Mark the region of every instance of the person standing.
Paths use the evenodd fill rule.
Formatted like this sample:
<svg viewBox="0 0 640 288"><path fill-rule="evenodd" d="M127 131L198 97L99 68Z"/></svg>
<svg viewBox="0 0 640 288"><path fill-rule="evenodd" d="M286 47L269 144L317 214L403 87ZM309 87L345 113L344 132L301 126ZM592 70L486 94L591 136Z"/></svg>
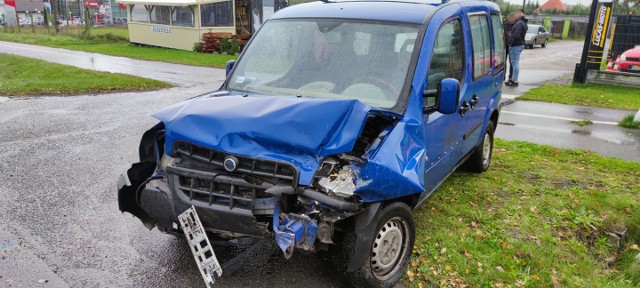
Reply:
<svg viewBox="0 0 640 288"><path fill-rule="evenodd" d="M524 50L525 38L526 33L528 28L527 23L528 21L525 16L524 12L520 11L518 15L517 19L510 32L509 45L509 59L511 64L512 70L512 77L504 85L512 87L517 87L518 85L520 54Z"/></svg>
<svg viewBox="0 0 640 288"><path fill-rule="evenodd" d="M504 41L506 54L505 57L505 62L509 57L509 50L510 32L512 28L517 16L520 16L515 14L519 12L512 12L510 13L509 13L504 22ZM509 75L508 76L508 81L506 82L510 82L512 78L513 69L511 60L508 60L509 64L506 71L505 76Z"/></svg>

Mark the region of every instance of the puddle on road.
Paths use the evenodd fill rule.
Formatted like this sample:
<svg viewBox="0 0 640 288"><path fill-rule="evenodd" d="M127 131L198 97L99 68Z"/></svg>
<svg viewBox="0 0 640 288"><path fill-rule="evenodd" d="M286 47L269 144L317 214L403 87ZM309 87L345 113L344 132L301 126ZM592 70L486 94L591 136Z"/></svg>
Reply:
<svg viewBox="0 0 640 288"><path fill-rule="evenodd" d="M632 146L640 143L640 138L633 139L637 137L632 134L627 134L619 133L619 131L593 131L582 129L572 129L571 133L585 136L589 136L593 138L605 141L613 144L620 145L625 145Z"/></svg>
<svg viewBox="0 0 640 288"><path fill-rule="evenodd" d="M591 135L592 132L588 130L574 129L571 132L574 134L584 135L588 136Z"/></svg>
<svg viewBox="0 0 640 288"><path fill-rule="evenodd" d="M584 110L577 110L574 112L581 114L593 114L593 112L592 111Z"/></svg>

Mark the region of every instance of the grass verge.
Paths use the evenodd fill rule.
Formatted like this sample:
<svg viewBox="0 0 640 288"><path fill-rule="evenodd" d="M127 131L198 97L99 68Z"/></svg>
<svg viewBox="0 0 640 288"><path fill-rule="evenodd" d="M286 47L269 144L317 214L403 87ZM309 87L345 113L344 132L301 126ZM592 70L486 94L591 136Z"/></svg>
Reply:
<svg viewBox="0 0 640 288"><path fill-rule="evenodd" d="M457 171L416 213L417 233L413 259L403 283L412 287L640 287L640 261L633 259L639 252L640 234L640 163L602 157L594 153L574 150L566 150L523 142L496 140L491 170L479 175ZM618 248L618 239L609 233L626 230L626 243Z"/></svg>
<svg viewBox="0 0 640 288"><path fill-rule="evenodd" d="M237 58L237 56L217 54L198 53L191 51L187 51L156 47L133 45L128 42L128 31L124 28L100 28L92 29L91 36L82 36L82 29L78 28L64 28L60 34L52 34L46 30L41 28L37 29L35 33L30 30L23 27L20 33L12 31L0 32L0 41L5 41L53 47L79 51L92 52L115 56L126 57L143 60L156 61L189 65L210 67L223 68L228 60Z"/></svg>
<svg viewBox="0 0 640 288"><path fill-rule="evenodd" d="M168 83L133 76L103 72L97 72L49 62L5 54L0 54L0 94L7 96L13 96L60 95L72 95L109 92L152 90L171 87Z"/></svg>
<svg viewBox="0 0 640 288"><path fill-rule="evenodd" d="M525 100L567 104L589 106L637 111L640 107L640 95L636 89L617 86L596 84L572 84L563 86L547 85L534 88L517 98L517 100Z"/></svg>
<svg viewBox="0 0 640 288"><path fill-rule="evenodd" d="M594 124L593 123L593 122L589 120L581 120L577 121L570 121L573 123L581 127L582 127L590 125Z"/></svg>
<svg viewBox="0 0 640 288"><path fill-rule="evenodd" d="M626 128L637 129L639 129L640 127L640 122L636 121L634 121L634 114L630 114L626 116L619 122L618 121L618 126Z"/></svg>

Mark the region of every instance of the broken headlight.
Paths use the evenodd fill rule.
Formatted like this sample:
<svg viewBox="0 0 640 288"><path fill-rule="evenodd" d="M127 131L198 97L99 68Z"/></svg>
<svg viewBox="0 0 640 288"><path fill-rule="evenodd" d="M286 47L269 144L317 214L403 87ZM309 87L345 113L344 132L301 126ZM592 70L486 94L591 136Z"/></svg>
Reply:
<svg viewBox="0 0 640 288"><path fill-rule="evenodd" d="M340 161L334 158L329 157L323 161L323 163L316 176L315 186L325 192L337 195L343 197L348 197L353 196L356 189L356 176L351 163L346 161Z"/></svg>

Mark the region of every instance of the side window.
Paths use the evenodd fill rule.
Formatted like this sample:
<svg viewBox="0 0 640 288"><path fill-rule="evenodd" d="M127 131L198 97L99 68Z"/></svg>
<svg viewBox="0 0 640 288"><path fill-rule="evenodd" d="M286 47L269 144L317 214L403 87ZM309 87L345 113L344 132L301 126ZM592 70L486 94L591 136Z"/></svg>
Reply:
<svg viewBox="0 0 640 288"><path fill-rule="evenodd" d="M131 17L130 21L133 22L141 22L146 23L150 22L150 20L147 8L144 5L140 4L132 4L130 9L131 9L130 13Z"/></svg>
<svg viewBox="0 0 640 288"><path fill-rule="evenodd" d="M474 80L478 79L490 71L491 61L491 52L489 28L486 15L484 12L479 14L473 14L469 16L473 49L473 70Z"/></svg>
<svg viewBox="0 0 640 288"><path fill-rule="evenodd" d="M544 28L542 27L540 27L538 32L541 33L545 32L544 31Z"/></svg>
<svg viewBox="0 0 640 288"><path fill-rule="evenodd" d="M454 78L462 83L463 81L465 62L464 51L464 41L460 19L453 19L445 24L439 29L432 52L431 61L428 71L427 82L427 90L432 90L436 89L439 82L445 78ZM430 106L435 105L436 98L426 98L425 106Z"/></svg>
<svg viewBox="0 0 640 288"><path fill-rule="evenodd" d="M494 62L494 67L499 67L503 65L505 61L505 49L503 27L499 14L491 14L491 18L493 30L493 38L495 47Z"/></svg>

